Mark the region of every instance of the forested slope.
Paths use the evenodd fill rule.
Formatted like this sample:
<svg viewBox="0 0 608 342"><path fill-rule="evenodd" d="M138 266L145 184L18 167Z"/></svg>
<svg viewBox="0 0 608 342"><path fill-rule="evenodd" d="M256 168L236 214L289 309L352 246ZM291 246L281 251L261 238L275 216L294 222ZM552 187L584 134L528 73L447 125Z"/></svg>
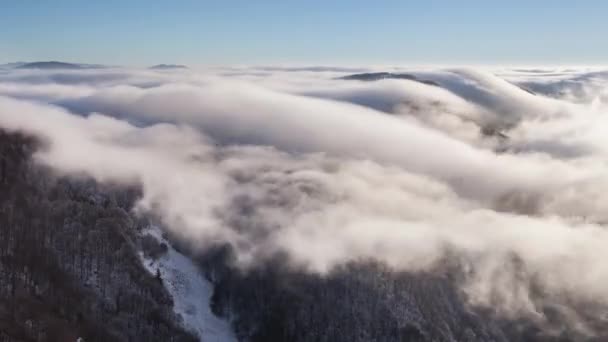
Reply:
<svg viewBox="0 0 608 342"><path fill-rule="evenodd" d="M141 264L136 254L139 241L138 231L145 225L129 213L137 194L135 189L121 189L98 185L83 178L78 180L54 177L49 171L31 161L30 156L39 142L19 134L9 134L0 132L0 341L75 341L80 336L86 341L196 341L194 337L183 331L172 311L172 300L159 280L148 273Z"/></svg>

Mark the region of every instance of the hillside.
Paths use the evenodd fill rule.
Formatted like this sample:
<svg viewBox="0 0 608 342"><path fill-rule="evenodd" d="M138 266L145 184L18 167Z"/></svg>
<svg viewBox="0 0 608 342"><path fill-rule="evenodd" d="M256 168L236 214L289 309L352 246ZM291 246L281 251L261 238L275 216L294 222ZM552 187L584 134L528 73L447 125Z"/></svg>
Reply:
<svg viewBox="0 0 608 342"><path fill-rule="evenodd" d="M74 341L81 336L87 341L196 341L195 337L182 328L172 310L172 299L160 280L147 271L138 260L139 232L146 223L129 214L138 190L98 186L92 181L56 178L47 170L31 163L29 157L39 142L23 135L0 133L0 341Z"/></svg>

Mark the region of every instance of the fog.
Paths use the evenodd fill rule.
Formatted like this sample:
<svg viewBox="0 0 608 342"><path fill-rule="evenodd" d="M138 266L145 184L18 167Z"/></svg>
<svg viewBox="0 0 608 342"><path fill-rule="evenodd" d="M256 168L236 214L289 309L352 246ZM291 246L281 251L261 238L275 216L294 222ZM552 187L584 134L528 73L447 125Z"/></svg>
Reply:
<svg viewBox="0 0 608 342"><path fill-rule="evenodd" d="M608 254L604 246L608 245L608 140L605 136L607 73L594 70L561 70L397 69L438 84L430 85L411 80L349 81L336 78L344 74L372 68L309 67L289 68L267 67L254 68L157 71L118 68L72 71L39 71L7 70L0 73L0 128L41 136L47 144L35 154L35 160L64 175L86 174L100 181L142 185L143 194L136 211L158 217L169 231L200 251L219 243L232 245L242 268L252 267L282 252L296 266L311 272L327 272L335 265L354 260L377 259L400 271L439 271L449 264L459 269L463 278L462 289L471 303L490 306L508 315L540 315L539 305L550 303L575 311L582 304L608 305Z"/></svg>

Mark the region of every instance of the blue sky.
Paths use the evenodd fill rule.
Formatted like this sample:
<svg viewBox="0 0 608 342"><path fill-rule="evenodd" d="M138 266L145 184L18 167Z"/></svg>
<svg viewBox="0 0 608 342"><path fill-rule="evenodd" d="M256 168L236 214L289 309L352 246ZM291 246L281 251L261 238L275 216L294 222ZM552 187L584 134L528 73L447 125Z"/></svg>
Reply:
<svg viewBox="0 0 608 342"><path fill-rule="evenodd" d="M47 60L133 65L164 63L181 63L193 65L244 64L378 64L386 63L415 64L606 64L608 49L605 38L608 28L608 1L592 0L567 1L529 0L494 1L466 0L425 1L291 0L141 1L0 0L0 62Z"/></svg>

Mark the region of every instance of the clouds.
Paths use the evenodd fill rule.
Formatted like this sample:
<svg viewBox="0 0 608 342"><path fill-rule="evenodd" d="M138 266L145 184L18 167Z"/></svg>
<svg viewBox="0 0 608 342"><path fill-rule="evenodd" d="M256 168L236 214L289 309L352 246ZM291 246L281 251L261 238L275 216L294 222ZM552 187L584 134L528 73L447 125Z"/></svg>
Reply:
<svg viewBox="0 0 608 342"><path fill-rule="evenodd" d="M270 76L219 76L222 72L160 72L122 70L120 78L75 73L70 77L87 79L86 84L57 82L57 76L11 73L0 76L0 127L41 136L49 143L34 158L61 173L85 173L101 181L141 184L144 193L137 210L157 216L173 233L201 250L218 242L232 244L243 267L250 266L283 252L294 263L309 270L325 272L338 263L372 257L403 271L429 271L441 269L448 259L457 264L465 279L463 288L473 303L492 305L505 312L540 312L541 303L558 303L572 309L572 302L608 304L608 293L601 285L608 279L608 266L603 246L608 243L608 235L603 225L608 218L608 177L605 152L608 144L598 131L606 124L599 108L580 100L575 103L533 95L493 75L477 71L419 71L438 83L441 88L404 80L363 83L338 80L310 71L293 72L268 69ZM483 135L482 129L495 123L509 138Z"/></svg>

